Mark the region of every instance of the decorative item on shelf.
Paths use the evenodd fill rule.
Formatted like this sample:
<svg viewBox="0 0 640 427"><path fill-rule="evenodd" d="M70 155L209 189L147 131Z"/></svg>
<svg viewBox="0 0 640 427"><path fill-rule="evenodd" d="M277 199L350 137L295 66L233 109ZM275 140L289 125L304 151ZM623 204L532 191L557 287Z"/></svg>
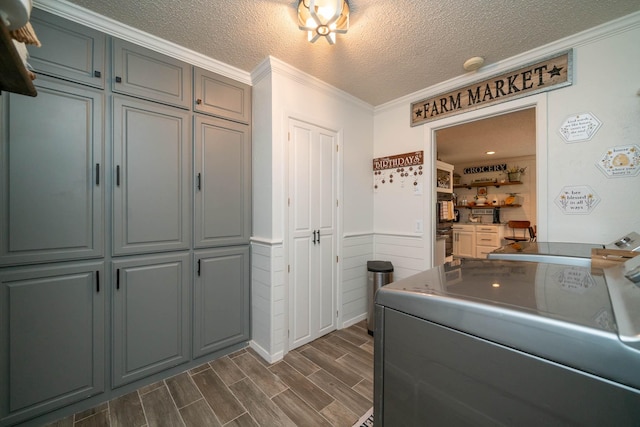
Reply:
<svg viewBox="0 0 640 427"><path fill-rule="evenodd" d="M521 175L525 173L526 169L526 167L515 166L511 167L510 167L506 170L506 174L508 175L509 182L516 182L520 181L521 177Z"/></svg>
<svg viewBox="0 0 640 427"><path fill-rule="evenodd" d="M459 174L455 173L453 175L453 184L455 185L459 185L461 180L461 176Z"/></svg>
<svg viewBox="0 0 640 427"><path fill-rule="evenodd" d="M487 198L483 195L478 195L474 197L475 201L475 205L480 206L485 206L487 202Z"/></svg>
<svg viewBox="0 0 640 427"><path fill-rule="evenodd" d="M509 196L505 198L505 205L508 206L520 204L519 202L520 196L519 197L517 193L509 193Z"/></svg>

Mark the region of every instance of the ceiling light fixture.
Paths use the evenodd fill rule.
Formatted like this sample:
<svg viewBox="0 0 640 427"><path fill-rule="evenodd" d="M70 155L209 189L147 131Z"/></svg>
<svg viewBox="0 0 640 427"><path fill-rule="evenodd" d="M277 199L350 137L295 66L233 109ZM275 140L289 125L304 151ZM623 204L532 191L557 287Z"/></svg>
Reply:
<svg viewBox="0 0 640 427"><path fill-rule="evenodd" d="M473 57L469 59L463 64L464 69L467 71L474 71L480 68L484 63L484 58L480 57Z"/></svg>
<svg viewBox="0 0 640 427"><path fill-rule="evenodd" d="M491 155L495 154L495 151L488 151L484 154Z"/></svg>
<svg viewBox="0 0 640 427"><path fill-rule="evenodd" d="M318 40L321 36L325 37L329 44L333 45L336 40L336 33L343 34L347 32L349 27L349 6L347 0L300 0L298 7L298 19L299 29L308 32L308 40L313 43Z"/></svg>

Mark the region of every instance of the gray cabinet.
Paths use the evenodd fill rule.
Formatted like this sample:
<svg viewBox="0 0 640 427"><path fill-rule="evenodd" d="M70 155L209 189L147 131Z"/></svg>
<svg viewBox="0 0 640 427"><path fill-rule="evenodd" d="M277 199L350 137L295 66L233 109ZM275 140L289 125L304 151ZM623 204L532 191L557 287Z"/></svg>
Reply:
<svg viewBox="0 0 640 427"><path fill-rule="evenodd" d="M191 105L191 66L181 61L119 39L112 39L112 88L113 92L121 93L176 106L188 109Z"/></svg>
<svg viewBox="0 0 640 427"><path fill-rule="evenodd" d="M1 97L2 107L0 122L0 157L1 161L0 180L0 265L9 265L97 257L103 256L103 212L104 208L103 147L103 95L99 91L51 79L39 78L37 82L38 96L34 98L11 94Z"/></svg>
<svg viewBox="0 0 640 427"><path fill-rule="evenodd" d="M193 312L194 331L193 336L193 357L198 357L250 339L249 295L250 289L249 270L249 246L238 247L199 251L195 252L196 275L194 279Z"/></svg>
<svg viewBox="0 0 640 427"><path fill-rule="evenodd" d="M247 124L251 123L251 88L250 86L199 68L194 67L194 111L212 115Z"/></svg>
<svg viewBox="0 0 640 427"><path fill-rule="evenodd" d="M105 297L103 262L77 262L68 264L8 268L0 269L0 360L0 421L12 424L41 413L61 407L104 391Z"/></svg>
<svg viewBox="0 0 640 427"><path fill-rule="evenodd" d="M187 112L154 103L121 97L113 98L113 211L113 251L116 255L190 249L191 200L190 167L191 158L190 129L190 116Z"/></svg>
<svg viewBox="0 0 640 427"><path fill-rule="evenodd" d="M248 243L250 237L251 203L251 151L249 130L248 126L223 120L197 115L195 119L194 132L195 162L194 166L195 184L194 202L195 234L195 248Z"/></svg>
<svg viewBox="0 0 640 427"><path fill-rule="evenodd" d="M113 332L112 383L115 388L188 361L190 341L189 336L189 313L190 253L178 253L123 259L112 262L112 273L114 277L113 312Z"/></svg>
<svg viewBox="0 0 640 427"><path fill-rule="evenodd" d="M42 43L41 47L27 45L30 56L28 62L37 72L67 80L100 88L104 88L105 76L105 57L106 35L100 32L48 13L38 9L33 9L30 20L35 32Z"/></svg>

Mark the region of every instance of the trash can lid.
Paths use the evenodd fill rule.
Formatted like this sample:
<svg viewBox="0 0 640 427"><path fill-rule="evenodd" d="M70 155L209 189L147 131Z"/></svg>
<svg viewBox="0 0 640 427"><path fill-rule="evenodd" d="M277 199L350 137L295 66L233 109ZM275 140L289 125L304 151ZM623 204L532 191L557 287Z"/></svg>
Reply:
<svg viewBox="0 0 640 427"><path fill-rule="evenodd" d="M388 261L379 261L375 260L377 261L367 261L367 267L368 271L373 272L393 272L394 268L392 263Z"/></svg>

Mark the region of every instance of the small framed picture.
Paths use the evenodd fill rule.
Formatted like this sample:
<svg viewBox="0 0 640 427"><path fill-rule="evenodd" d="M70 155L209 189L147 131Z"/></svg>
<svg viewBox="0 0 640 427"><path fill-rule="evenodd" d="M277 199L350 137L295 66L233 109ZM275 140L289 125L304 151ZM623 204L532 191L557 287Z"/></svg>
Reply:
<svg viewBox="0 0 640 427"><path fill-rule="evenodd" d="M486 196L487 194L487 187L477 187L477 196Z"/></svg>

